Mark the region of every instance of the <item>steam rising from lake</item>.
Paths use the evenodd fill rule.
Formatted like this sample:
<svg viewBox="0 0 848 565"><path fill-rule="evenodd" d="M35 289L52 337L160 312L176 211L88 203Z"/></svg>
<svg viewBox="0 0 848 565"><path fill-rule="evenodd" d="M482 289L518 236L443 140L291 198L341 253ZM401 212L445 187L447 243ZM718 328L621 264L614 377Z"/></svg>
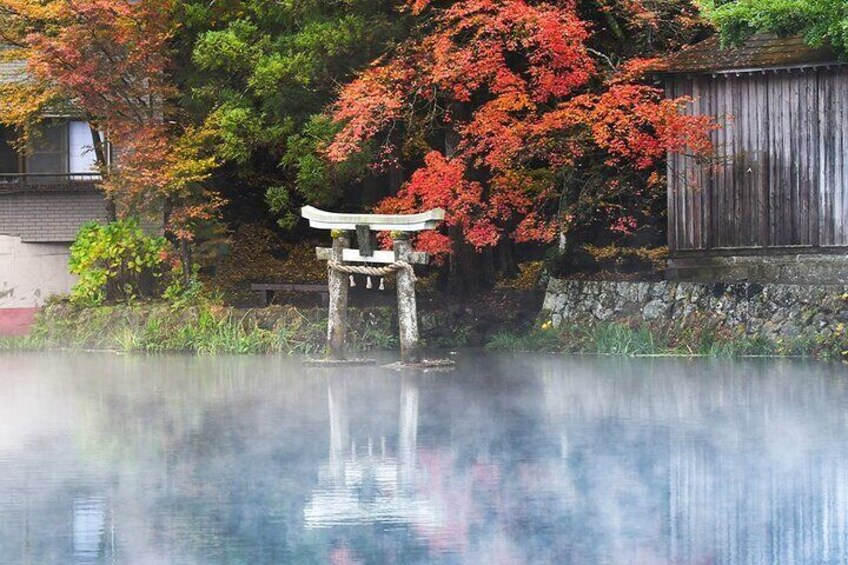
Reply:
<svg viewBox="0 0 848 565"><path fill-rule="evenodd" d="M710 361L467 355L460 358L458 372L442 374L399 373L378 368L306 369L295 359L276 357L215 358L45 354L4 354L0 362L0 563L415 563L834 563L848 561L848 374L842 366L781 361Z"/></svg>

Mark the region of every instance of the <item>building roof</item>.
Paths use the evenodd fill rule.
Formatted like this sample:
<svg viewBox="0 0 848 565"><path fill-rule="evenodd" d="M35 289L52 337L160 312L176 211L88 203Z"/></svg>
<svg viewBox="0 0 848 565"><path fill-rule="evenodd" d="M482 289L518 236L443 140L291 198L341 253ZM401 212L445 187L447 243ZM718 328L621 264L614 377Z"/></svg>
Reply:
<svg viewBox="0 0 848 565"><path fill-rule="evenodd" d="M7 83L18 82L25 78L26 74L25 70L27 65L23 62L0 62L0 84Z"/></svg>
<svg viewBox="0 0 848 565"><path fill-rule="evenodd" d="M6 44L0 43L0 84L18 82L26 78L26 61L19 59L13 59L9 57L14 55L13 48Z"/></svg>
<svg viewBox="0 0 848 565"><path fill-rule="evenodd" d="M703 73L798 68L845 64L832 49L826 46L818 47L811 47L800 37L790 37L784 38L764 33L754 35L739 46L722 48L718 35L684 49L665 58L656 65L654 71L661 73Z"/></svg>

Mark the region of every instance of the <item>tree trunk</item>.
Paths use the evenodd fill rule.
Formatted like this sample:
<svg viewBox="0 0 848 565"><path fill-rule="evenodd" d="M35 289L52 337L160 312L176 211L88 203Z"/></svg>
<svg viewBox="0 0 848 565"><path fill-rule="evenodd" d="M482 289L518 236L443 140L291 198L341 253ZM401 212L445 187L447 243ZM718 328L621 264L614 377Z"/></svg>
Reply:
<svg viewBox="0 0 848 565"><path fill-rule="evenodd" d="M393 195L397 193L403 185L406 179L406 175L404 167L399 164L395 164L388 172L389 193Z"/></svg>
<svg viewBox="0 0 848 565"><path fill-rule="evenodd" d="M191 282L192 266L192 249L190 243L184 239L180 239L179 242L180 255L183 269L182 275L184 288L188 288Z"/></svg>
<svg viewBox="0 0 848 565"><path fill-rule="evenodd" d="M511 239L505 238L501 238L495 250L497 271L511 278L519 273L514 253L514 243Z"/></svg>
<svg viewBox="0 0 848 565"><path fill-rule="evenodd" d="M479 256L481 272L481 283L484 287L488 288L495 287L497 271L495 261L495 249L491 247L487 247L482 250L476 252Z"/></svg>
<svg viewBox="0 0 848 565"><path fill-rule="evenodd" d="M95 155L95 162L102 179L108 174L108 163L106 146L101 133L96 123L89 120L89 127L91 135L93 148ZM117 207L114 198L110 195L105 195L107 219L111 222L117 220Z"/></svg>
<svg viewBox="0 0 848 565"><path fill-rule="evenodd" d="M106 168L108 164L106 153L105 144L102 138L102 135L95 123L89 121L89 127L92 139L93 149L95 154L96 164L101 175L107 173Z"/></svg>
<svg viewBox="0 0 848 565"><path fill-rule="evenodd" d="M452 244L453 252L449 259L449 269L447 285L448 292L455 294L471 294L479 291L483 284L489 285L494 283L494 276L490 254L484 258L486 252L480 253L472 246L465 242L462 230L455 226L448 229ZM449 128L444 135L444 149L446 157L450 158L454 156L461 140L459 133ZM460 117L467 113L467 107L462 104L453 104L451 109L455 116Z"/></svg>
<svg viewBox="0 0 848 565"><path fill-rule="evenodd" d="M453 250L449 260L449 273L447 287L448 293L460 295L478 293L487 277L483 253L477 252L473 246L465 242L461 229L453 227L448 230L452 240Z"/></svg>

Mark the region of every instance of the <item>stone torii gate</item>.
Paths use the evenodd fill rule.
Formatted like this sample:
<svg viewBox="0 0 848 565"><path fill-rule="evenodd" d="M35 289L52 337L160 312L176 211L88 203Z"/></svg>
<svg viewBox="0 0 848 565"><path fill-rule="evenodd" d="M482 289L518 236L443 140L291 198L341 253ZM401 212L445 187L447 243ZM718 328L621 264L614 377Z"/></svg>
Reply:
<svg viewBox="0 0 848 565"><path fill-rule="evenodd" d="M421 362L415 287L414 264L426 264L430 257L425 253L412 250L409 238L410 233L435 229L444 218L444 210L438 209L410 215L352 214L327 212L306 205L301 211L302 217L308 219L312 228L330 230L333 238L332 248L316 248L318 258L328 262L329 310L327 337L328 359L335 361L345 361L345 336L347 323L348 290L347 275L360 274L371 276L383 276L396 273L401 360L405 364L415 364ZM372 249L371 232L390 231L393 244L393 251ZM351 232L356 232L358 249L349 247Z"/></svg>

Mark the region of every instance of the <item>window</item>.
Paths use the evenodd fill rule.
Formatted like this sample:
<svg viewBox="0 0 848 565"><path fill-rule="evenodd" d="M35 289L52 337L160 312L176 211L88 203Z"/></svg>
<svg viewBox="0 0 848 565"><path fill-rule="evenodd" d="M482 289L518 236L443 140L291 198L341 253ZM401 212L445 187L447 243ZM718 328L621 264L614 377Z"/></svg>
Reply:
<svg viewBox="0 0 848 565"><path fill-rule="evenodd" d="M26 158L26 173L30 175L27 182L46 184L74 181L89 181L97 177L95 152L88 123L83 121L50 120L41 125L38 133Z"/></svg>
<svg viewBox="0 0 848 565"><path fill-rule="evenodd" d="M96 172L96 156L93 147L93 141L90 127L88 123L79 121L71 121L69 124L69 172L73 174L80 174L89 175Z"/></svg>
<svg viewBox="0 0 848 565"><path fill-rule="evenodd" d="M13 130L6 128L0 128L0 183L5 182L12 182L16 180L15 174L20 172L20 163L19 156L12 144L15 138Z"/></svg>
<svg viewBox="0 0 848 565"><path fill-rule="evenodd" d="M54 120L42 124L33 139L31 148L26 160L26 173L33 175L30 180L34 182L47 183L61 182L68 170L68 147L67 122ZM56 177L46 176L50 173L60 173Z"/></svg>

